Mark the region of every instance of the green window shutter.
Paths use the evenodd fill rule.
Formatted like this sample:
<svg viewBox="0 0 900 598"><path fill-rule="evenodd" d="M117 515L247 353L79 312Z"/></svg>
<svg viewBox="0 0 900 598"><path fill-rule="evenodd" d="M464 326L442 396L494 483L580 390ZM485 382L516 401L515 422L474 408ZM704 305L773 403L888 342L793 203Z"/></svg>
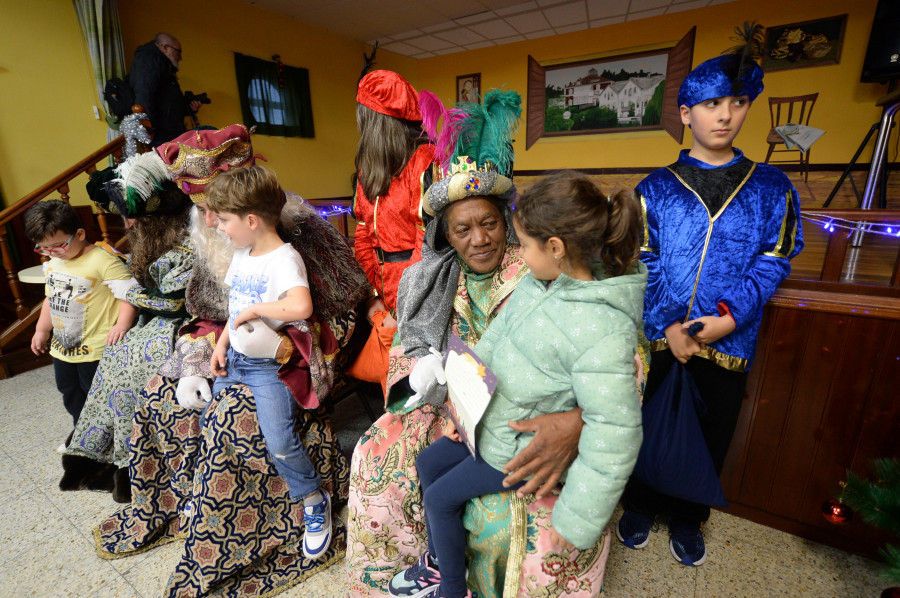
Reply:
<svg viewBox="0 0 900 598"><path fill-rule="evenodd" d="M278 65L274 62L235 53L235 69L243 120L248 127L256 126L256 134L291 137L314 138L314 128L310 95L309 74L307 69L282 65L281 79L279 83Z"/></svg>

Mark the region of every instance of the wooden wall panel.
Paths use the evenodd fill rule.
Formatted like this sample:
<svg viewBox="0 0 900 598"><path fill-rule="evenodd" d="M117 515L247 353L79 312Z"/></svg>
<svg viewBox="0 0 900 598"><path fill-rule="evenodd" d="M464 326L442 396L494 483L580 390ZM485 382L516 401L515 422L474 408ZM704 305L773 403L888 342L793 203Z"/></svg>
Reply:
<svg viewBox="0 0 900 598"><path fill-rule="evenodd" d="M753 425L748 441L748 451L737 501L751 506L765 508L772 488L775 470L774 466L779 453L783 432L789 412L795 375L801 365L806 338L814 316L811 312L785 309L775 311L773 331L774 337L769 345L760 376L755 399L756 409Z"/></svg>
<svg viewBox="0 0 900 598"><path fill-rule="evenodd" d="M759 383L762 378L761 374L765 369L765 363L774 335L775 318L773 314L773 309L767 307L760 325L759 338L755 359L748 378L747 388L730 448L720 478L724 494L730 500L740 494L741 474L748 460L750 434L754 424L757 410L757 399Z"/></svg>
<svg viewBox="0 0 900 598"><path fill-rule="evenodd" d="M867 471L873 459L891 456L900 457L900 429L896 426L900 418L900 361L900 322L893 322L878 332L878 336L871 341L884 352L879 358L878 368L873 377L869 398L853 457L849 465L851 469L861 473Z"/></svg>
<svg viewBox="0 0 900 598"><path fill-rule="evenodd" d="M819 438L820 426L827 404L817 398L827 396L836 374L836 367L840 361L841 348L845 340L847 321L846 317L823 313L816 313L812 320L808 335L800 349L803 356L803 364L796 373L792 390L790 410L787 415L785 430L791 430L782 436L779 454L780 458L773 464L776 470L767 509L776 514L793 518L798 518L807 483L813 470ZM785 334L792 335L794 331L785 331Z"/></svg>
<svg viewBox="0 0 900 598"><path fill-rule="evenodd" d="M900 393L897 388L900 383L900 322L893 322L878 333L878 337L871 340L883 352L878 361L878 367L873 377L867 404L849 468L860 475L871 476L871 464L876 459L890 457L900 457L900 433L897 426L900 421ZM888 542L896 543L896 538L883 531L867 526L858 515L845 530L839 530L844 535L857 537L869 546L881 546Z"/></svg>
<svg viewBox="0 0 900 598"><path fill-rule="evenodd" d="M893 317L875 317L865 305L868 298L856 295L852 302L836 302L834 310L814 310L800 302L782 301L769 303L761 328L758 354L748 382L748 392L722 478L730 512L782 530L868 556L877 557L877 548L891 538L883 531L867 526L858 515L848 526L836 526L826 521L820 512L823 501L839 494L839 484L848 468L866 475L874 458L900 456L900 332L900 320Z"/></svg>
<svg viewBox="0 0 900 598"><path fill-rule="evenodd" d="M836 493L847 469L850 465L862 422L874 373L877 369L877 358L882 353L880 343L873 342L885 327L886 322L872 318L852 317L841 353L841 360L827 399L827 405L821 425L820 440L814 466L816 476L811 476L799 520L811 523L821 520L821 503Z"/></svg>

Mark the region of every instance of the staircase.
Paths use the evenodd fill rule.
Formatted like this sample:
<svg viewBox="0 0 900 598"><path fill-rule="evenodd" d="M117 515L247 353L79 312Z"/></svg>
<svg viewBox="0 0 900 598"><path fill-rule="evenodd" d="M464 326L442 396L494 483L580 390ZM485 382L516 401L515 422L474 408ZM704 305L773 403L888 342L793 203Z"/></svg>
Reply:
<svg viewBox="0 0 900 598"><path fill-rule="evenodd" d="M0 285L0 380L51 363L49 355L35 356L30 349L30 341L44 298L44 285L23 283L18 276L21 271L38 265L47 260L33 252L33 246L24 235L24 214L31 206L55 193L59 194L59 199L69 202L70 183L85 184L89 175L111 156L118 162L123 160L125 139L119 136L0 213L0 251L8 285ZM114 246L120 245L112 237L121 230L114 225L118 220L108 221L106 212L98 208L93 212L89 206L75 207L86 230L88 239L92 241L102 240ZM313 206L344 235L351 238L355 224L346 212L352 203L351 198L335 198L327 200L312 200L308 202ZM136 104L131 108L134 115L146 112L143 107ZM149 120L140 120L152 137L153 132ZM138 152L148 151L149 147L139 143Z"/></svg>
<svg viewBox="0 0 900 598"><path fill-rule="evenodd" d="M31 206L55 193L64 201L69 201L70 184L80 178L75 184L86 184L88 175L97 170L97 166L112 155L117 162L122 160L125 137L119 136L0 213L0 253L8 284L0 286L0 364L0 379L51 363L48 356L35 357L30 350L30 339L44 299L43 285L21 283L18 276L19 271L34 266L39 266L42 260L32 251L32 245L24 235L24 214ZM104 241L111 242L105 213L98 209L96 216L99 234ZM94 223L94 216L88 207L79 209L90 239ZM84 213L89 214L91 219L84 218Z"/></svg>

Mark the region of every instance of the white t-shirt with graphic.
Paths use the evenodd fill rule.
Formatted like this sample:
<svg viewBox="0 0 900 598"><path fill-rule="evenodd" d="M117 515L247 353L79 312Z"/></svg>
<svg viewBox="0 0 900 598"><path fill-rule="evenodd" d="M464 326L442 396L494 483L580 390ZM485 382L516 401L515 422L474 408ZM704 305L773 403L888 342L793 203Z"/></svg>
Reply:
<svg viewBox="0 0 900 598"><path fill-rule="evenodd" d="M233 322L238 314L251 304L273 302L282 298L288 290L300 286L309 288L305 265L301 256L290 244L285 243L275 250L260 256L251 256L249 247L235 250L233 258L225 277L225 283L230 286L229 297L229 330L234 331ZM264 322L274 330L280 329L286 322L263 317ZM231 345L236 351L244 353L237 336L231 333L230 338Z"/></svg>

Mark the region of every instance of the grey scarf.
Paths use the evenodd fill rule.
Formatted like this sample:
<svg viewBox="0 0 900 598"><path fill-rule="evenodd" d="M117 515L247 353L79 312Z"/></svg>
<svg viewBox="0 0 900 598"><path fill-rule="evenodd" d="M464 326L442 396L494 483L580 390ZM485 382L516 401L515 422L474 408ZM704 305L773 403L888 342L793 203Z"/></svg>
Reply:
<svg viewBox="0 0 900 598"><path fill-rule="evenodd" d="M400 339L406 356L418 359L427 354L431 346L443 353L446 349L450 334L450 324L460 271L457 251L447 242L443 232L443 210L426 227L421 261L408 267L403 273L398 289L397 308ZM519 244L512 224L512 212L508 206L502 204L501 211L506 223L506 244Z"/></svg>
<svg viewBox="0 0 900 598"><path fill-rule="evenodd" d="M405 270L399 283L397 300L398 328L405 355L418 359L427 354L432 346L443 352L447 345L450 333L450 323L460 270L457 253L452 247L447 246L438 253L423 243L422 250L422 259ZM433 220L428 226L434 226L437 221Z"/></svg>

